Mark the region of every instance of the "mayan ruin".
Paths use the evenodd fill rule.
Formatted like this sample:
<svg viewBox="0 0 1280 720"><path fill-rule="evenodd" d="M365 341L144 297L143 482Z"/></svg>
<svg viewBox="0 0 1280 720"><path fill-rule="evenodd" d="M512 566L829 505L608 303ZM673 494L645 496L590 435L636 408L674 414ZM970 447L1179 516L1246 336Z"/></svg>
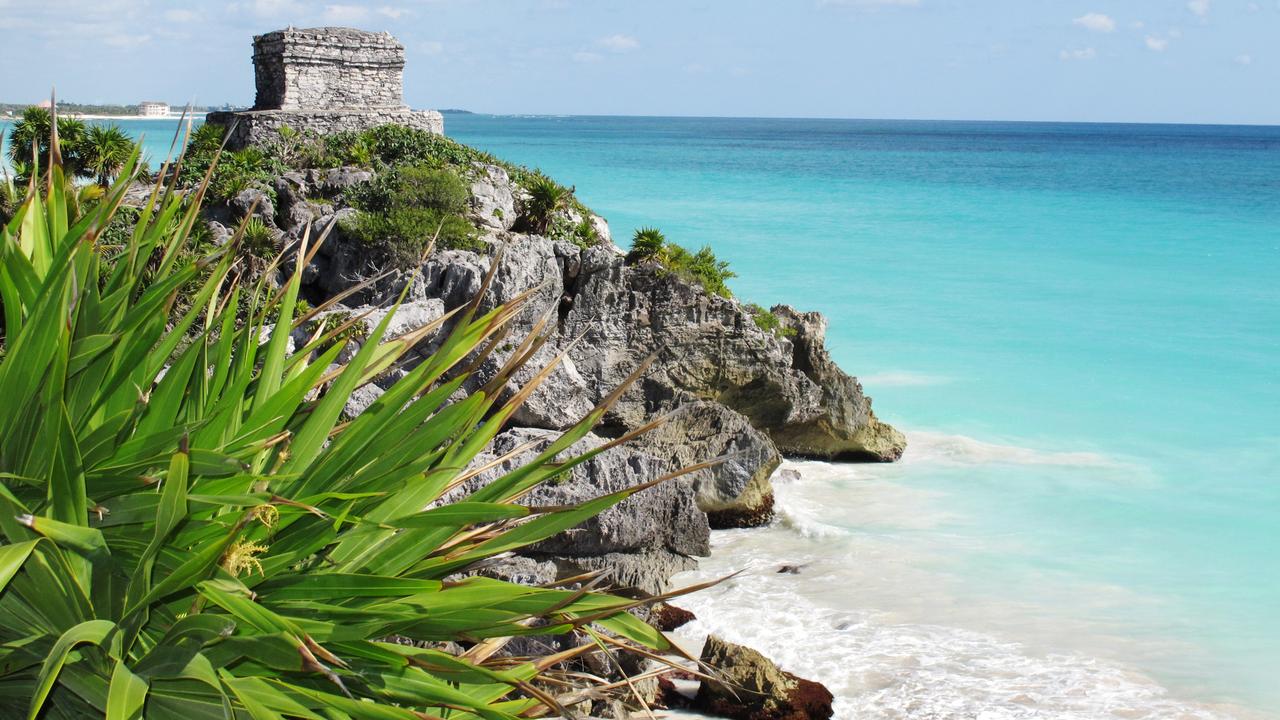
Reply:
<svg viewBox="0 0 1280 720"><path fill-rule="evenodd" d="M393 123L443 134L443 118L437 111L412 111L403 101L404 46L387 32L376 33L347 28L329 27L304 29L289 28L254 37L252 60L255 72L256 95L253 110L209 113L206 121L232 127L227 146L234 149L267 139L285 125L299 131L314 131L321 134L363 130L377 125Z"/></svg>

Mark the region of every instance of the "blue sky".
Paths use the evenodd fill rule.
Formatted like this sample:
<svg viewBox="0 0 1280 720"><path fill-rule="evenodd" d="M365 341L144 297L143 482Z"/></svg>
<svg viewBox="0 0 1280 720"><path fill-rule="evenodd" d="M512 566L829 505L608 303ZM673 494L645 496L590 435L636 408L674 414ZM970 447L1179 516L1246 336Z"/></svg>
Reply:
<svg viewBox="0 0 1280 720"><path fill-rule="evenodd" d="M456 107L496 113L616 114L1280 123L1280 0L647 0L640 2L565 0L443 0L164 2L156 0L0 0L0 101L35 101L56 84L61 97L82 102L160 100L251 103L250 35L286 26L336 24L391 31L407 45L406 98L414 107Z"/></svg>

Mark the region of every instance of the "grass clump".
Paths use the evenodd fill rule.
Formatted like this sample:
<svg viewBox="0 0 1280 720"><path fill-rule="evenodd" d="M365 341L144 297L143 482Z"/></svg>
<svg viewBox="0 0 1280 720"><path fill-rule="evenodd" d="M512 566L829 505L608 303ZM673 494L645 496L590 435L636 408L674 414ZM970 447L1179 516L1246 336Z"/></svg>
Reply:
<svg viewBox="0 0 1280 720"><path fill-rule="evenodd" d="M287 170L288 166L266 149L251 146L236 151L220 152L227 128L214 124L204 124L192 132L179 176L180 183L188 187L194 187L200 184L210 168L215 168L207 192L213 199L228 201L247 189L257 189L266 194L275 204L277 197L273 182L275 178ZM215 157L218 164L214 167Z"/></svg>
<svg viewBox="0 0 1280 720"><path fill-rule="evenodd" d="M342 416L350 395L439 331L436 325L388 339L389 312L344 362L336 328L291 351L290 339L321 307L298 306L303 261L285 277L246 282L233 271L247 225L224 247L186 263L206 186L184 199L173 184L158 188L139 212L136 229L111 259L100 254L99 233L110 225L136 172L136 152L107 192L77 221L55 151L46 192L23 203L0 232L0 289L7 351L0 360L0 696L1 717L198 719L203 718L482 718L489 720L573 714L562 705L583 695L549 672L561 658L506 658L496 654L507 638L533 634L581 636L583 652L607 645L662 653L673 648L665 636L626 611L661 598L638 601L583 588L527 587L478 577L450 579L478 563L553 537L651 485L642 484L576 505L530 508L517 503L530 489L588 461L608 446L577 454L571 451L608 410L615 394L534 458L452 504L437 505L519 408L524 397L461 391L528 299L481 313L479 297L452 317L450 330L373 404L350 420ZM488 385L503 388L519 370L519 362L505 364ZM178 290L195 284L187 303L177 304Z"/></svg>
<svg viewBox="0 0 1280 720"><path fill-rule="evenodd" d="M746 307L756 325L762 330L782 337L791 338L796 336L797 332L795 328L783 325L781 321L772 311L754 303L746 304Z"/></svg>
<svg viewBox="0 0 1280 720"><path fill-rule="evenodd" d="M463 216L470 193L457 173L450 168L425 165L414 165L394 169L383 173L375 180L352 193L351 202L358 211L354 217L343 222L342 228L344 232L385 253L403 268L415 262L428 242L435 238L437 247L445 249L483 250L484 246L475 227Z"/></svg>
<svg viewBox="0 0 1280 720"><path fill-rule="evenodd" d="M734 296L727 284L728 280L737 276L730 268L728 261L719 260L709 246L704 246L696 252L691 252L679 245L671 242L656 228L646 227L637 230L634 235L628 261L633 263L644 262L655 262L664 269L688 281L696 283L712 294L727 298Z"/></svg>

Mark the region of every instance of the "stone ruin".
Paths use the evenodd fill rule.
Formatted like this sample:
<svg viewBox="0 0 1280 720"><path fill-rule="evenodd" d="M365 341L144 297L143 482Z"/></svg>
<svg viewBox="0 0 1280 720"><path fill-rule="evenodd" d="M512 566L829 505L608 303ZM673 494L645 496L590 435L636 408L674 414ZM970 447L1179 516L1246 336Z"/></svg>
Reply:
<svg viewBox="0 0 1280 720"><path fill-rule="evenodd" d="M437 111L413 111L403 103L404 46L389 34L334 27L300 29L290 28L254 37L253 59L256 82L256 100L253 110L209 113L205 121L229 127L228 148L237 149L275 137L282 126L325 134L346 131L358 131L384 124L400 124L443 135L443 117Z"/></svg>

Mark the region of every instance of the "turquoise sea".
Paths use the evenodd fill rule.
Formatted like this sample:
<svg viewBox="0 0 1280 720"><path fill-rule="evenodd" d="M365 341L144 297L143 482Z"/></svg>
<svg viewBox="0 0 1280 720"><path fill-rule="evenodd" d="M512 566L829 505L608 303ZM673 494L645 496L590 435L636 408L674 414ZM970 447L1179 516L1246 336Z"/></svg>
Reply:
<svg viewBox="0 0 1280 720"><path fill-rule="evenodd" d="M746 574L687 602L701 617L689 632L715 631L759 647L836 690L841 718L1140 718L1280 717L1280 331L1280 127L896 121L447 116L447 134L576 185L578 197L609 219L619 245L640 225L653 225L688 247L708 244L740 274L731 287L744 300L820 310L830 318L828 346L842 367L861 378L880 416L908 432L912 444L901 464L881 466L792 463L778 484L781 519L767 530L718 532L714 556L689 580L748 568ZM171 122L147 124L148 140L167 147ZM802 564L799 576L774 572L780 564Z"/></svg>

